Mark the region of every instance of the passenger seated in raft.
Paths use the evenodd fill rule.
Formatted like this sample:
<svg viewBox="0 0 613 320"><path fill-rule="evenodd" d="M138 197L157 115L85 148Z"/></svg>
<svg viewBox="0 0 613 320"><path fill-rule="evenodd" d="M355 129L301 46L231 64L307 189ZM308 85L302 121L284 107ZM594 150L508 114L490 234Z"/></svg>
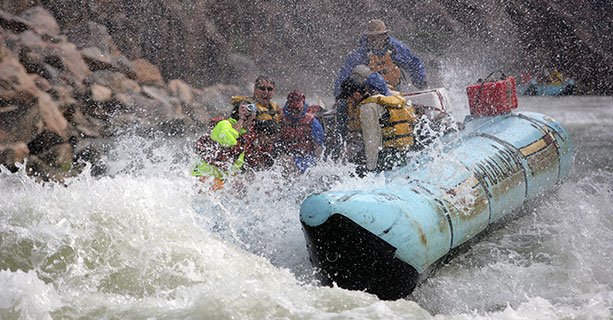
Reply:
<svg viewBox="0 0 613 320"><path fill-rule="evenodd" d="M334 134L337 139L334 139L335 145L330 147L336 148L337 153L340 152L339 146L346 141L348 129L348 110L354 108L355 106L347 104L348 90L354 86L354 84L364 84L365 80L371 73L370 69L365 65L357 65L352 71L351 75L341 83L339 94L334 98L336 99L334 108L336 113L336 118L335 131L327 133L330 134Z"/></svg>
<svg viewBox="0 0 613 320"><path fill-rule="evenodd" d="M256 117L256 106L246 101L241 101L234 108L229 118L221 121L217 122L211 131L206 133L196 141L196 151L201 156L201 160L192 171L192 175L198 177L204 182L212 179L212 183L211 190L215 191L223 188L227 178L242 171L244 167L246 155L253 149L252 144L255 139L255 134L254 125Z"/></svg>
<svg viewBox="0 0 613 320"><path fill-rule="evenodd" d="M351 143L354 154L350 155L350 160L358 165L358 174L362 174L366 171L382 171L391 169L405 164L407 152L411 150L414 144L413 128L417 119L414 108L400 95L391 95L383 78L379 73L373 73L367 79L364 85L354 83L348 90L348 102L356 106L349 114L349 122L359 124L358 130L351 132Z"/></svg>
<svg viewBox="0 0 613 320"><path fill-rule="evenodd" d="M280 107L272 100L274 95L275 87L275 83L273 79L267 76L260 75L256 79L254 84L252 96L232 96L231 103L236 106L240 102L245 101L255 104L257 108L257 114L254 129L256 133L255 139L253 142L253 150L246 157L246 165L250 168L256 170L264 170L273 166L274 164L273 150L274 144L277 141L280 128L281 112Z"/></svg>
<svg viewBox="0 0 613 320"><path fill-rule="evenodd" d="M321 155L323 149L324 137L324 129L317 117L320 106L316 105L308 105L305 101L305 95L301 91L293 90L287 97L287 101L283 108L283 114L281 122L281 129L277 146L277 150L283 159L290 163L289 170L303 173L310 167L314 166Z"/></svg>
<svg viewBox="0 0 613 320"><path fill-rule="evenodd" d="M350 74L356 66L361 64L369 66L370 72L378 72L382 74L387 84L391 86L394 90L399 90L405 92L410 84L405 78L406 73L409 77L411 82L417 89L423 89L427 87L425 69L420 59L411 52L407 45L390 35L389 30L383 21L378 19L369 20L366 26L366 31L359 37L359 46L348 54L336 80L334 84L334 93L335 97L341 94L341 84L348 78Z"/></svg>

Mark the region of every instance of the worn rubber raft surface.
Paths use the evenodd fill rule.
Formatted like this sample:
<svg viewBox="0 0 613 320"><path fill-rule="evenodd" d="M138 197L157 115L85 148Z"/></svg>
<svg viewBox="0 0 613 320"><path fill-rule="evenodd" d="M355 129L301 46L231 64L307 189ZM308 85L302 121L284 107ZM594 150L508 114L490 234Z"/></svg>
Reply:
<svg viewBox="0 0 613 320"><path fill-rule="evenodd" d="M489 117L483 117L465 121L465 128L453 136L444 137L442 151L430 156L426 155L409 165L386 174L386 187L365 191L337 191L311 195L301 204L300 215L311 260L314 266L319 269L324 284L334 283L346 289L367 291L385 299L395 299L404 297L412 292L415 286L435 265L456 248L484 231L491 225L521 206L527 200L549 191L570 172L573 163L574 149L569 133L550 117L538 113L522 112Z"/></svg>

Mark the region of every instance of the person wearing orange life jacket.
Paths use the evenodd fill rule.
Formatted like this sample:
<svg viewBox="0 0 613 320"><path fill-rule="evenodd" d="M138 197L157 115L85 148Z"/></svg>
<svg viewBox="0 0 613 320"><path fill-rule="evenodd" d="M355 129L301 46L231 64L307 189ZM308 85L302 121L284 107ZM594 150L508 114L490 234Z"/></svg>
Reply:
<svg viewBox="0 0 613 320"><path fill-rule="evenodd" d="M321 155L324 142L324 129L316 115L321 107L314 105L308 105L305 101L305 95L300 91L294 90L288 94L286 103L283 108L283 116L281 122L281 130L278 145L279 154L291 157L291 161L300 173L304 173L308 168L315 165L318 157Z"/></svg>
<svg viewBox="0 0 613 320"><path fill-rule="evenodd" d="M252 96L233 96L231 99L231 104L236 105L243 101L255 104L257 108L257 113L254 128L256 134L256 138L253 143L253 149L246 159L246 162L249 167L256 170L262 170L270 167L274 164L273 151L274 142L277 141L280 127L281 113L280 107L272 100L275 88L275 83L273 79L267 76L259 75L255 81Z"/></svg>
<svg viewBox="0 0 613 320"><path fill-rule="evenodd" d="M346 58L344 63L334 84L334 96L337 97L341 94L341 85L350 75L353 69L358 65L363 64L369 66L371 72L378 72L382 74L387 84L397 91L405 88L408 84L403 81L403 72L409 75L412 84L419 89L427 87L426 75L424 67L420 59L413 54L406 45L399 40L389 35L389 31L384 22L378 19L374 19L367 22L367 30L360 38L358 47L351 52Z"/></svg>
<svg viewBox="0 0 613 320"><path fill-rule="evenodd" d="M250 152L250 148L252 143L255 138L253 129L256 113L256 105L244 101L235 106L230 117L230 118L217 122L211 132L208 132L198 139L196 143L196 151L201 157L201 161L196 165L192 171L192 175L198 177L202 182L212 177L213 181L211 188L213 191L223 188L226 178L241 171L245 162L245 153Z"/></svg>
<svg viewBox="0 0 613 320"><path fill-rule="evenodd" d="M414 126L417 120L414 108L401 96L390 92L382 76L378 72L369 75L363 86L356 86L351 89L348 100L358 106L356 114L349 114L349 118L358 118L360 125L360 132L359 136L363 145L362 154L363 163L358 163L358 171L385 171L404 164L406 159L406 153L412 150L415 142L414 133Z"/></svg>

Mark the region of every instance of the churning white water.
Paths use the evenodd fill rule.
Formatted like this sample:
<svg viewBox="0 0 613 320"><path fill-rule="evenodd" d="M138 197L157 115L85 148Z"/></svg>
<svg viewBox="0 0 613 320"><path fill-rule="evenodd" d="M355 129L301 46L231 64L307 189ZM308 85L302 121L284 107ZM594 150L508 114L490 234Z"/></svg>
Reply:
<svg viewBox="0 0 613 320"><path fill-rule="evenodd" d="M188 172L195 159L188 145L162 137L151 139L127 137L115 143L107 162L110 175L94 179L87 172L63 185L37 184L22 172L10 173L3 169L0 176L0 319L610 319L613 307L613 279L611 268L613 249L613 97L568 97L564 98L525 98L520 101L522 109L544 113L558 120L572 133L577 149L575 167L563 185L524 206L505 226L493 231L437 271L405 300L382 301L367 293L318 286L309 261L298 216L299 204L309 194L323 190L366 189L385 183L382 176L369 176L362 180L351 176L352 167L327 162L302 176L286 179L280 171L259 172L247 182L237 179L231 183L244 185L239 193L230 187L212 194Z"/></svg>

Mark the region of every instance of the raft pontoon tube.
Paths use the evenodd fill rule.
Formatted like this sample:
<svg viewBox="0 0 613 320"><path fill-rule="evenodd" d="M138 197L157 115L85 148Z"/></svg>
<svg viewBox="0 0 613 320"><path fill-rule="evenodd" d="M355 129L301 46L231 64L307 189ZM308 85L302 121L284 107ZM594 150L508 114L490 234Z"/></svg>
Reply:
<svg viewBox="0 0 613 320"><path fill-rule="evenodd" d="M518 85L517 89L519 93L523 95L536 96L556 96L573 95L575 88L575 81L572 79L568 79L563 82L558 84L546 83L539 83L533 79L527 83Z"/></svg>
<svg viewBox="0 0 613 320"><path fill-rule="evenodd" d="M568 175L573 163L574 148L568 132L550 117L530 112L522 112L473 119L465 122L465 129L443 142L442 152L430 156L426 154L415 163L388 173L385 186L369 191L337 191L311 195L301 204L300 215L312 264L319 270L324 284L336 283L339 287L370 292L384 299L398 299L410 294L418 282L425 277L435 264L461 245L484 231L489 226L520 207L526 200L548 192L563 178Z"/></svg>

